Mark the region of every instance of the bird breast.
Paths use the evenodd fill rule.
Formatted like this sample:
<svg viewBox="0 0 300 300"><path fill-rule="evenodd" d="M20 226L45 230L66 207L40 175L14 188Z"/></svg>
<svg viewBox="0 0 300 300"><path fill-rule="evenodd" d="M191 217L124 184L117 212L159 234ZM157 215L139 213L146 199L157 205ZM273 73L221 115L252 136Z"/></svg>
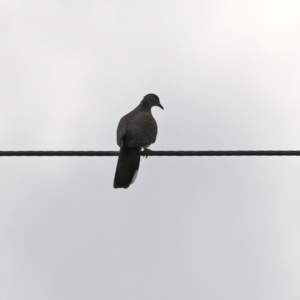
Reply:
<svg viewBox="0 0 300 300"><path fill-rule="evenodd" d="M128 142L128 146L131 147L146 147L155 142L157 134L157 126L156 122L151 113L147 112L143 113L141 113L134 118L129 122L126 132L126 136L127 134L129 139Z"/></svg>

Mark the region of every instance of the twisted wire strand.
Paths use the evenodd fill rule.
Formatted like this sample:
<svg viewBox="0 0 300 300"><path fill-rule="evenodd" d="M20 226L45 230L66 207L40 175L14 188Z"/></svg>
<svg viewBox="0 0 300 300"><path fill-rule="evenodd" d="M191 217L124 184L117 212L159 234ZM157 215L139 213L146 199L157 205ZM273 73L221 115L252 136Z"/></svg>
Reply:
<svg viewBox="0 0 300 300"><path fill-rule="evenodd" d="M156 151L146 150L141 152L141 156L300 156L300 150L211 150L189 151ZM119 151L0 151L0 156L119 156Z"/></svg>

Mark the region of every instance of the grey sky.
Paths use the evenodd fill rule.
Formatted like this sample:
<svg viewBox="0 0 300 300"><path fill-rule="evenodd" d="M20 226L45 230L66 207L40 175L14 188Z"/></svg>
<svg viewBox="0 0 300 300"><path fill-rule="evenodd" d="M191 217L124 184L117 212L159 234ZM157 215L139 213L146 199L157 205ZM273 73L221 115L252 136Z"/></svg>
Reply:
<svg viewBox="0 0 300 300"><path fill-rule="evenodd" d="M116 130L119 119L138 105L144 95L155 92L166 110L152 109L158 124L158 138L152 149L169 150L300 149L300 34L300 1L90 1L64 0L0 1L0 150L117 150ZM90 300L97 299L130 300L137 299L260 299L275 300L300 298L300 213L299 158L270 157L186 158L150 157L146 160L142 159L138 179L128 190L114 190L112 186L117 158L0 158L1 197L0 230L0 299Z"/></svg>

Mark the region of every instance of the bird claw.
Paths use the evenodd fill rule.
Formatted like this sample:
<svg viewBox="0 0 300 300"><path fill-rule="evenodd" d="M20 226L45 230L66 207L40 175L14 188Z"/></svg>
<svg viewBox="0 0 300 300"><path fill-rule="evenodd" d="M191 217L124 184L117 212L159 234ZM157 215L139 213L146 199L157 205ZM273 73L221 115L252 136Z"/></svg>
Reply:
<svg viewBox="0 0 300 300"><path fill-rule="evenodd" d="M147 159L149 155L149 153L152 151L149 149L145 148L143 152L143 157Z"/></svg>

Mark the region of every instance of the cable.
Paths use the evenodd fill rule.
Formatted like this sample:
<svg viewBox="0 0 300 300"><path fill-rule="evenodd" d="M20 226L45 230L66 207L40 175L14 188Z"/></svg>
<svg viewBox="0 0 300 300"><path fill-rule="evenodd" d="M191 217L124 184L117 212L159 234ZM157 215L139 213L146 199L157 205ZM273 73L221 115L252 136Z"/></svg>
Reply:
<svg viewBox="0 0 300 300"><path fill-rule="evenodd" d="M147 150L141 152L141 156L300 156L300 150L216 150L186 151L155 151ZM0 156L119 156L119 151L0 151Z"/></svg>

